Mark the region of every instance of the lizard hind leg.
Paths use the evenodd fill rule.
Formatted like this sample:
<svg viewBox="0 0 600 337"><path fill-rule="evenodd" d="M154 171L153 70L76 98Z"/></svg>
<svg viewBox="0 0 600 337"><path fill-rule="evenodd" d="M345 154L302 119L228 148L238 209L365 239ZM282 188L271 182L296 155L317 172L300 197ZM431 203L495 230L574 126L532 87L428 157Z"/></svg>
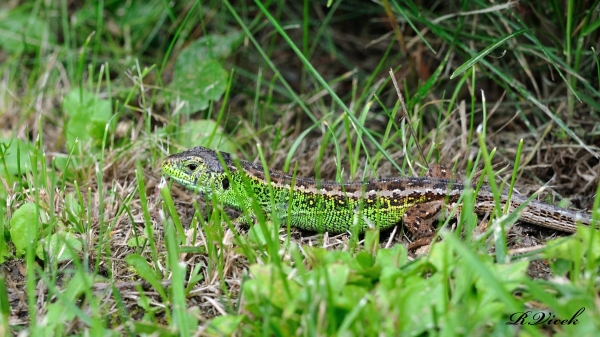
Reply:
<svg viewBox="0 0 600 337"><path fill-rule="evenodd" d="M408 249L411 250L427 245L431 243L435 234L434 223L438 219L444 203L444 200L436 200L425 203L416 205L408 209L403 216L403 222L406 228L415 236L416 240L409 245Z"/></svg>

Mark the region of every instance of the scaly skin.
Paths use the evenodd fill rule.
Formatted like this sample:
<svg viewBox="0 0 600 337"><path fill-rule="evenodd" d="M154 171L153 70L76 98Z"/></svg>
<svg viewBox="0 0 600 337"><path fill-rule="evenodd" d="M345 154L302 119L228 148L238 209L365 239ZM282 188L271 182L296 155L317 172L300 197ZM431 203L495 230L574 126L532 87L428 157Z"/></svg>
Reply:
<svg viewBox="0 0 600 337"><path fill-rule="evenodd" d="M164 174L185 187L210 199L214 195L220 203L252 215L251 197L255 199L266 214L285 220L289 212L292 226L307 230L338 233L352 230L356 225L359 232L371 227L390 228L402 221L418 240L420 245L427 244L435 233L432 223L438 216L443 205L454 207L465 186L448 178L420 177L391 178L362 182L337 183L290 176L280 171L269 169L270 186L266 179L264 167L242 160L234 161L228 153L219 152L228 172L228 176L216 151L201 147L197 147L168 157L161 163ZM590 225L592 220L590 215L569 210L532 200L521 212L521 221L570 233L575 232L578 224ZM480 215L489 214L494 207L493 193L485 186L479 190L473 210ZM525 197L512 195L509 211L513 211L527 201ZM508 201L508 195L502 194L499 202L504 206ZM272 191L274 204L271 198Z"/></svg>

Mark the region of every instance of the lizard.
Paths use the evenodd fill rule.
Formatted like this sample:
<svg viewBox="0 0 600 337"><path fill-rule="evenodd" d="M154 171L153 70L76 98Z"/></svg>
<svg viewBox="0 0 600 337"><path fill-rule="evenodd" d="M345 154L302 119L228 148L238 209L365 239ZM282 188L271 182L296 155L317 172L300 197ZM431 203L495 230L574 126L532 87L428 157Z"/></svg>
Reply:
<svg viewBox="0 0 600 337"><path fill-rule="evenodd" d="M409 250L430 244L435 234L434 223L439 217L444 206L455 207L467 185L451 178L451 173L441 165L429 170L424 177L403 177L340 183L293 176L275 169L266 169L260 165L247 161L234 159L229 153L216 151L203 147L194 148L169 156L163 160L161 167L164 175L188 189L202 195L209 200L214 196L219 203L247 214L254 218L252 199L256 201L267 216L276 217L284 224L289 215L291 226L310 231L340 233L357 229L359 233L374 227L386 230L402 222L415 239L409 246ZM520 207L520 221L568 233L574 233L579 224L589 226L593 223L590 214L565 209L518 195L511 195L509 212L513 212ZM475 197L474 212L481 216L489 215L495 206L494 195L489 186L483 185ZM499 203L504 207L509 201L508 193L501 192ZM238 221L247 222L241 215Z"/></svg>

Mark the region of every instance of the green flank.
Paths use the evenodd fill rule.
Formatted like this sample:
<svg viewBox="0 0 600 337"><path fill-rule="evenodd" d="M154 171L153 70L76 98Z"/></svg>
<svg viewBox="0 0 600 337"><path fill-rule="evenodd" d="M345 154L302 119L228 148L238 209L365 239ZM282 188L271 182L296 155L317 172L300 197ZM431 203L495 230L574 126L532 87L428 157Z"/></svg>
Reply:
<svg viewBox="0 0 600 337"><path fill-rule="evenodd" d="M338 184L330 182L317 182L310 179L301 178L295 179L273 169L269 181L266 177L264 168L247 162L238 162L237 167L228 153L221 153L226 158L220 158L217 153L206 148L199 147L190 151L169 157L163 161L161 166L164 174L188 189L197 192L210 200L214 197L221 204L249 214L251 218L256 218L252 203L256 201L262 211L284 225L289 213L291 226L310 231L340 233L356 230L363 232L369 228L386 229L399 224L407 209L423 201L425 197L417 197L399 200L378 195L370 198L365 198L369 183L356 183ZM247 222L247 217L241 216L238 221ZM341 192L334 194L327 191ZM345 190L352 189L352 193Z"/></svg>

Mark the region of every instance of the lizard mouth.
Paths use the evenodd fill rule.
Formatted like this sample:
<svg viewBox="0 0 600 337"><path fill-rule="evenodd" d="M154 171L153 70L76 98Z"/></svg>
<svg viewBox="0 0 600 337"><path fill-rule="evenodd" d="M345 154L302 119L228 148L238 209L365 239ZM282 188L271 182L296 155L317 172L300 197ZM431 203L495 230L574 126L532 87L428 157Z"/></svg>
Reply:
<svg viewBox="0 0 600 337"><path fill-rule="evenodd" d="M212 191L210 187L206 186L201 180L198 175L178 168L181 167L186 167L179 161L175 160L165 159L161 166L162 174L167 177L183 186L187 189L195 192L205 196L210 196Z"/></svg>
<svg viewBox="0 0 600 337"><path fill-rule="evenodd" d="M167 176L171 179L185 186L193 183L193 177L185 172L186 171L176 169L177 164L169 160L164 160L161 167L163 175Z"/></svg>

